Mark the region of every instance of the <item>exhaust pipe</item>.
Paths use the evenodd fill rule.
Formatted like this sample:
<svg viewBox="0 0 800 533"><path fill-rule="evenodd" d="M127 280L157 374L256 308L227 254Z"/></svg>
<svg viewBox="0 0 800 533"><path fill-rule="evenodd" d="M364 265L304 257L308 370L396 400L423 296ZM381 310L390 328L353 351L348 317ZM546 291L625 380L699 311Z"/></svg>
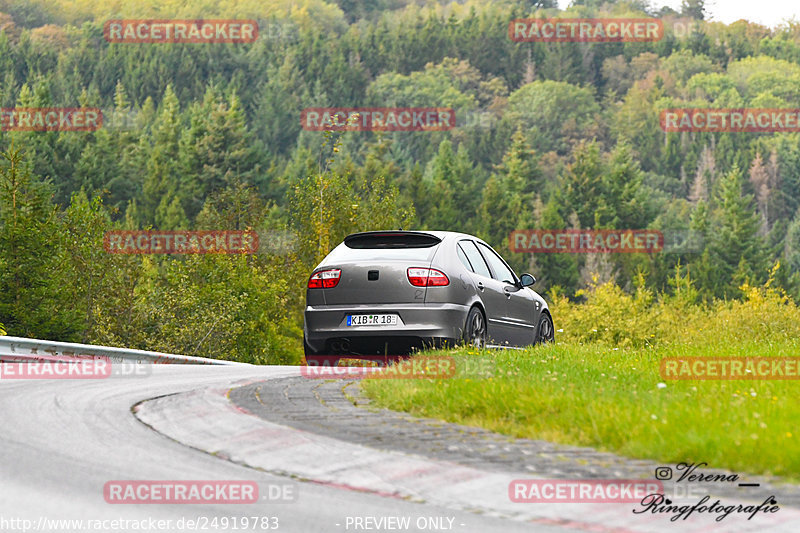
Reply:
<svg viewBox="0 0 800 533"><path fill-rule="evenodd" d="M341 342L340 346L342 351L345 352L349 352L350 350L350 340L348 339L342 339Z"/></svg>
<svg viewBox="0 0 800 533"><path fill-rule="evenodd" d="M339 342L340 341L335 340L331 342L330 347L331 345L331 350L333 353L337 353L337 354L341 352L341 346Z"/></svg>

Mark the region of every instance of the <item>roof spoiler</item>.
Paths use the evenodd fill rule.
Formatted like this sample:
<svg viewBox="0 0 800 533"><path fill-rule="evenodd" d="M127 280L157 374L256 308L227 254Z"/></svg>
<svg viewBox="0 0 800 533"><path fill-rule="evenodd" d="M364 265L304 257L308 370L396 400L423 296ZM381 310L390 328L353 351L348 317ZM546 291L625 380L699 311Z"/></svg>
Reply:
<svg viewBox="0 0 800 533"><path fill-rule="evenodd" d="M347 247L355 249L376 249L399 248L423 248L432 247L440 243L442 239L430 233L398 230L399 231L376 231L356 233L348 236L344 239L344 243Z"/></svg>

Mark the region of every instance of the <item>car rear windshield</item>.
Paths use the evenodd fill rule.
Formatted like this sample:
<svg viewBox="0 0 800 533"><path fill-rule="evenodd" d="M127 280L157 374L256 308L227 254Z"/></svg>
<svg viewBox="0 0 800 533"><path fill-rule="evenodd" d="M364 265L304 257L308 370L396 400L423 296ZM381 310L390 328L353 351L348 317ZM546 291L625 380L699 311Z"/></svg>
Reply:
<svg viewBox="0 0 800 533"><path fill-rule="evenodd" d="M346 238L343 244L339 246L330 253L327 259L328 262L371 260L403 260L429 262L432 258L441 240L433 235L421 233L371 233L352 235Z"/></svg>
<svg viewBox="0 0 800 533"><path fill-rule="evenodd" d="M410 248L430 248L440 243L441 239L433 235L425 233L409 232L375 232L373 233L363 233L351 235L345 238L344 243L347 247L355 249L374 249L379 248L384 249L388 248L395 249L399 248L403 249Z"/></svg>

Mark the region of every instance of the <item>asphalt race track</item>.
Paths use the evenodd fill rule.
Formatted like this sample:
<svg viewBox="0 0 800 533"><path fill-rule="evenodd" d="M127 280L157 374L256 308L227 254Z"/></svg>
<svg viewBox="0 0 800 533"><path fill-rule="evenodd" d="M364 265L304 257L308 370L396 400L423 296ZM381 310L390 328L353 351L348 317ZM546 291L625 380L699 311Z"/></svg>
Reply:
<svg viewBox="0 0 800 533"><path fill-rule="evenodd" d="M800 514L784 502L780 512L769 519L735 516L720 524L705 516L676 524L664 516L632 515L632 504L538 504L510 502L508 494L509 480L524 477L547 477L549 465L536 472L520 472L513 462L493 470L494 455L481 452L464 436L466 462L450 460L444 451L432 453L416 446L416 429L398 423L393 413L371 413L351 432L341 430L361 415L340 393L347 382L300 379L298 367L142 365L138 375L78 380L0 380L0 406L3 416L0 498L0 531L283 531L293 533L355 531L541 531L545 532L722 531L797 531ZM110 481L241 480L258 485L258 503L108 503L103 490ZM437 440L420 424L420 440L429 443ZM365 427L380 430L380 444ZM458 435L443 433L442 442L452 442Z"/></svg>
<svg viewBox="0 0 800 533"><path fill-rule="evenodd" d="M134 416L132 406L145 400L165 395L211 387L231 387L238 381L274 379L298 374L297 367L210 367L175 365L146 365L147 375L96 380L0 380L0 409L3 419L1 438L0 531L23 531L23 520L30 520L29 531L99 531L89 528L88 520L172 520L166 531L204 530L187 528L187 520L202 518L209 531L233 531L232 522L224 529L220 520L224 517L278 517L278 531L293 532L355 531L355 517L410 517L412 525L423 516L423 523L452 524L452 531L476 532L495 531L531 531L525 523L482 516L478 514L308 482L258 471L186 446L153 431ZM256 480L262 492L269 494L269 486L294 488L295 501L257 504L108 504L103 497L105 483L114 480ZM50 520L84 520L84 528L46 522ZM539 531L571 531L567 528L536 526ZM447 517L453 520L425 522L428 517ZM212 517L218 517L217 528L211 528ZM138 531L134 529L108 529L102 531ZM352 521L346 530L348 516Z"/></svg>

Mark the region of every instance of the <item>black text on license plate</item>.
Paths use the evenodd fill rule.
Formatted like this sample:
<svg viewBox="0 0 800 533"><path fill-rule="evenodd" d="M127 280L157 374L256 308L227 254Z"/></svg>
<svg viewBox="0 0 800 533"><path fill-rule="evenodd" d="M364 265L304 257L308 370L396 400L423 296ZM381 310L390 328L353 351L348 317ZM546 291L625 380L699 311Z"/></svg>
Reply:
<svg viewBox="0 0 800 533"><path fill-rule="evenodd" d="M374 314L370 315L347 315L347 326L391 326L397 324L397 315L391 314Z"/></svg>

